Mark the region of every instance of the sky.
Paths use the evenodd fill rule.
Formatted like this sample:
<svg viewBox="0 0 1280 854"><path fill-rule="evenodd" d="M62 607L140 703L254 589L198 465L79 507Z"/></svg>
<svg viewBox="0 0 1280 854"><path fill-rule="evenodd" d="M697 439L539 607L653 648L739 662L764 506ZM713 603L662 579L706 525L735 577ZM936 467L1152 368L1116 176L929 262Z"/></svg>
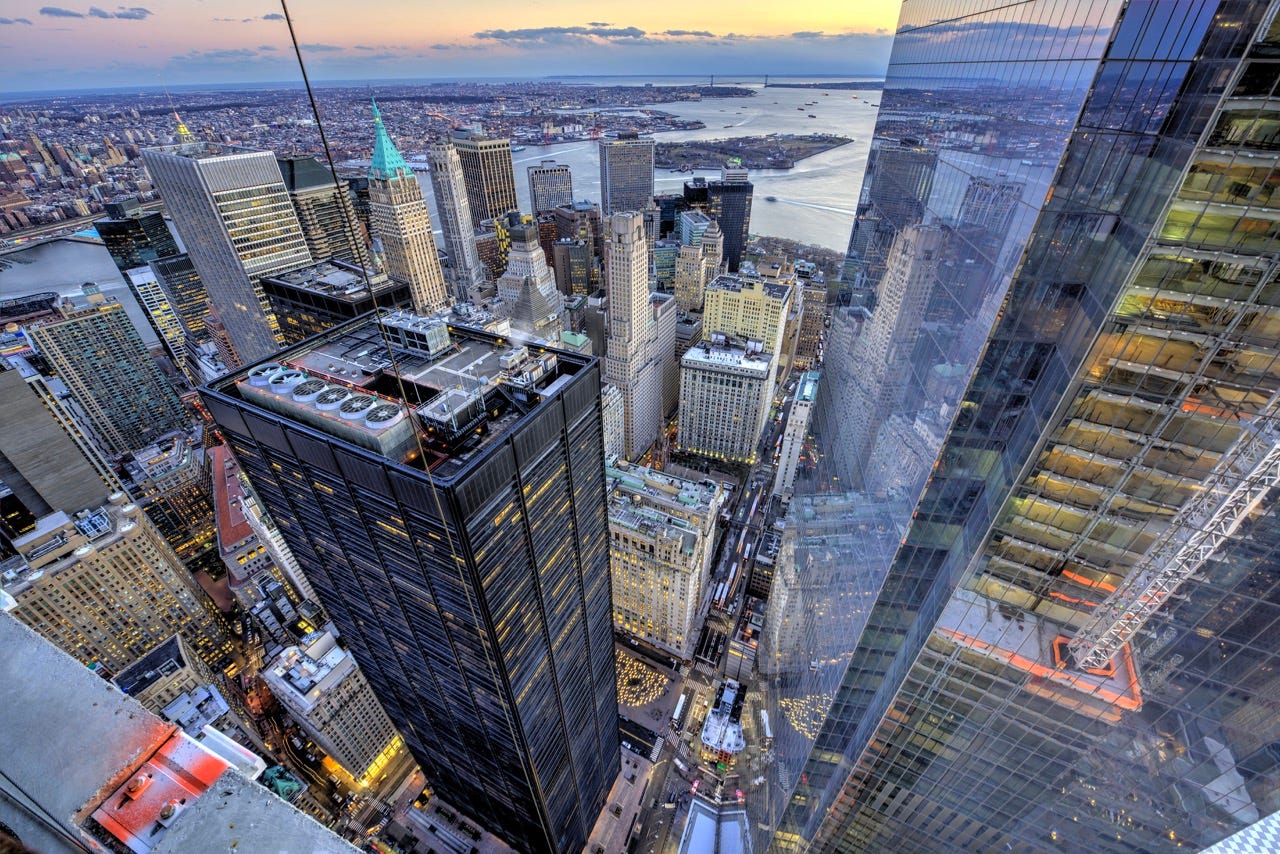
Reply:
<svg viewBox="0 0 1280 854"><path fill-rule="evenodd" d="M295 0L290 10L312 79L533 77L552 75L806 74L880 76L885 69L899 9L898 0L792 0L788 2L725 0L667 3L602 0ZM5 57L2 88L10 93L46 90L298 80L299 75L279 0L133 0L140 6L89 6L82 0L5 0L0 5L0 53Z"/></svg>

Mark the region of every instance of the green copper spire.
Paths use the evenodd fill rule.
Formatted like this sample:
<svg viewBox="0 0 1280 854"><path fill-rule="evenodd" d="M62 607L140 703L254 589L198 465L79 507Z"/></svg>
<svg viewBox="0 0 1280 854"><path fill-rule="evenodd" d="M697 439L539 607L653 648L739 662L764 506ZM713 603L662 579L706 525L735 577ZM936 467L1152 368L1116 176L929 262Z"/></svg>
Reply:
<svg viewBox="0 0 1280 854"><path fill-rule="evenodd" d="M380 112L374 98L372 109L375 126L375 146L369 173L370 179L389 179L412 175L410 168L391 140L385 129Z"/></svg>

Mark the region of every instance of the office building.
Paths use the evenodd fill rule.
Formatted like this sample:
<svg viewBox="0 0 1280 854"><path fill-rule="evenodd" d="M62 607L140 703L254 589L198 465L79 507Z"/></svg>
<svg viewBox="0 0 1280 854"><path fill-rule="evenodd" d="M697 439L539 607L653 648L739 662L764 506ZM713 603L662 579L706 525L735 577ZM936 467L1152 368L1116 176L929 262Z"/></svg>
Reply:
<svg viewBox="0 0 1280 854"><path fill-rule="evenodd" d="M382 265L390 276L409 285L412 306L416 311L431 312L447 307L450 303L434 239L431 218L416 177L391 140L384 126L380 112L374 102L375 145L369 172L370 209L374 236L380 245Z"/></svg>
<svg viewBox="0 0 1280 854"><path fill-rule="evenodd" d="M209 341L209 332L205 329L209 313L209 297L189 255L182 253L173 256L149 262L148 266L168 300L169 304L186 334L198 342Z"/></svg>
<svg viewBox="0 0 1280 854"><path fill-rule="evenodd" d="M199 433L174 432L143 448L133 451L122 467L127 479L126 487L134 502L139 504L188 569L210 568L216 556L216 541L209 466L205 452L199 443Z"/></svg>
<svg viewBox="0 0 1280 854"><path fill-rule="evenodd" d="M764 344L764 350L776 359L781 351L787 319L790 315L794 286L780 281L771 281L763 276L723 274L708 282L705 293L703 312L705 334L722 333L728 336L759 341Z"/></svg>
<svg viewBox="0 0 1280 854"><path fill-rule="evenodd" d="M601 139L599 143L601 209L604 217L630 211L643 211L651 204L654 194L654 170L655 142L652 138L641 139L634 133L620 133L617 139Z"/></svg>
<svg viewBox="0 0 1280 854"><path fill-rule="evenodd" d="M821 375L815 371L804 374L798 381L794 397L781 440L772 494L776 496L789 497L794 491L796 476L801 464L809 428L813 405Z"/></svg>
<svg viewBox="0 0 1280 854"><path fill-rule="evenodd" d="M160 211L143 209L135 197L106 203L107 217L96 221L94 227L115 264L122 274L128 270L147 265L151 261L179 254L179 249Z"/></svg>
<svg viewBox="0 0 1280 854"><path fill-rule="evenodd" d="M824 283L802 283L798 294L802 300L800 326L796 349L796 368L806 370L815 367L819 361L827 318L827 290Z"/></svg>
<svg viewBox="0 0 1280 854"><path fill-rule="evenodd" d="M599 280L599 270L597 260L592 247L587 241L579 239L565 238L556 241L552 248L552 257L553 269L558 289L565 295L586 295L594 291Z"/></svg>
<svg viewBox="0 0 1280 854"><path fill-rule="evenodd" d="M676 358L677 325L679 309L673 295L654 291L650 295L652 322L650 328L652 359L657 362L660 373L661 424L675 411L678 401L679 381L679 364Z"/></svg>
<svg viewBox="0 0 1280 854"><path fill-rule="evenodd" d="M59 316L40 319L25 329L33 347L55 370L83 412L89 430L108 454L120 455L150 442L171 430L185 430L190 420L181 402L147 350L120 303L86 287L86 305L78 308L66 303L59 307Z"/></svg>
<svg viewBox="0 0 1280 854"><path fill-rule="evenodd" d="M560 239L584 240L591 246L594 254L599 257L603 254L604 230L599 206L587 201L580 201L558 207L552 211L552 216L557 228L557 234Z"/></svg>
<svg viewBox="0 0 1280 854"><path fill-rule="evenodd" d="M355 212L347 182L334 176L330 170L313 156L291 155L277 158L277 163L312 259L338 259L365 266L369 264L365 233Z"/></svg>
<svg viewBox="0 0 1280 854"><path fill-rule="evenodd" d="M717 335L718 341L706 341L688 350L681 359L677 442L681 450L726 462L754 464L758 458L758 445L771 406L775 361L768 351L760 351L760 343L755 341L736 346Z"/></svg>
<svg viewBox="0 0 1280 854"><path fill-rule="evenodd" d="M486 269L479 256L465 178L457 151L448 136L434 141L428 149L428 161L431 172L431 182L444 238L447 260L445 274L451 286L455 301L471 301L476 290L487 280Z"/></svg>
<svg viewBox="0 0 1280 854"><path fill-rule="evenodd" d="M213 672L199 658L179 633L164 641L115 674L111 681L121 690L155 714L183 695L190 694L214 682Z"/></svg>
<svg viewBox="0 0 1280 854"><path fill-rule="evenodd" d="M535 215L551 211L563 205L571 205L573 201L572 180L570 168L567 164L560 164L552 160L542 160L538 165L528 166L527 171L530 194L530 206Z"/></svg>
<svg viewBox="0 0 1280 854"><path fill-rule="evenodd" d="M753 193L753 186L747 177L747 170L739 167L723 167L720 180L708 182L708 202L707 213L717 224L723 235L723 260L726 270L731 273L737 273L748 240Z"/></svg>
<svg viewBox="0 0 1280 854"><path fill-rule="evenodd" d="M409 306L411 289L407 282L393 279L384 272L360 267L340 260L326 260L263 278L261 286L276 316L285 342L293 344L376 308L394 309Z"/></svg>
<svg viewBox="0 0 1280 854"><path fill-rule="evenodd" d="M270 153L209 142L182 140L179 144L143 150L143 161L173 217L173 222L226 333L234 364L259 359L275 351L280 343L278 327L257 282L263 276L310 263L312 259L275 157Z"/></svg>
<svg viewBox="0 0 1280 854"><path fill-rule="evenodd" d="M629 459L637 459L656 439L662 423L663 367L655 352L648 274L647 246L644 238L642 216L637 213L622 213L609 218L604 257L608 300L606 347L603 373L605 380L619 388L624 398L624 456Z"/></svg>
<svg viewBox="0 0 1280 854"><path fill-rule="evenodd" d="M619 768L598 367L592 358L533 346L513 346L506 338L432 318L398 313L355 320L280 354L293 368L270 361L230 375L201 390L208 407L353 656L436 793L521 851L580 851Z"/></svg>
<svg viewBox="0 0 1280 854"><path fill-rule="evenodd" d="M86 665L104 668L108 675L118 672L174 634L180 632L204 662L218 669L232 648L203 593L151 522L123 493L114 493L107 504L70 514L61 510L37 520L36 529L12 542L22 562L4 575L1 585L14 604L9 612Z"/></svg>
<svg viewBox="0 0 1280 854"><path fill-rule="evenodd" d="M321 632L307 636L300 645L288 647L261 672L261 677L274 696L323 751L343 768L358 786L377 785L392 767L403 764L406 754L404 742L388 718L372 688L349 653L339 646L331 633Z"/></svg>
<svg viewBox="0 0 1280 854"><path fill-rule="evenodd" d="M123 276L133 296L146 315L149 324L174 364L181 369L184 365L186 332L167 295L150 266L141 266L123 272Z"/></svg>
<svg viewBox="0 0 1280 854"><path fill-rule="evenodd" d="M970 376L921 494L897 520L905 529L859 632L815 669L775 685L782 708L801 696L830 696L830 712L805 740L774 732L807 761L789 766L780 797L761 796L762 824L781 806L775 850L1084 850L1106 852L1201 850L1275 812L1280 759L1267 746L1274 738L1271 659L1277 521L1274 489L1278 377L1272 369L1274 308L1267 296L1280 244L1265 224L1276 151L1261 112L1276 80L1269 63L1280 43L1275 4L1046 4L1025 10L1019 23L960 4L904 5L882 102L897 104L891 130L938 151L922 226L947 225L951 244L991 239L958 212L997 182L1023 185L1005 232L984 255L993 260L965 325L934 295L948 279L941 263L925 311L953 318L921 326L908 379L930 389L943 343ZM948 80L921 87L921 77L944 49L950 58ZM995 83L989 72L995 61L1017 63L1022 73ZM873 286L883 300L905 280L886 274ZM946 116L956 103L968 104L961 135ZM994 41L975 33L1008 23L1010 37ZM912 409L932 409L935 401L911 391ZM975 35L959 35L951 22L961 13ZM905 223L890 244L896 255L904 234L921 223ZM1075 72L1065 77L1059 56L1071 56ZM983 139L980 154L959 136Z"/></svg>
<svg viewBox="0 0 1280 854"><path fill-rule="evenodd" d="M625 459L625 403L621 392L616 385L605 383L602 387L602 427L604 446L604 458L607 465L611 465L618 459Z"/></svg>
<svg viewBox="0 0 1280 854"><path fill-rule="evenodd" d="M538 240L537 226L530 217L523 217L514 211L505 216L505 228L510 240L506 270L497 282L497 293L504 304L503 311L510 319L512 329L536 339L554 343L564 329L563 295L556 287L554 277Z"/></svg>
<svg viewBox="0 0 1280 854"><path fill-rule="evenodd" d="M609 492L609 517L614 625L619 631L659 647L684 660L691 659L699 628L699 606L709 578L716 539L719 509L724 496L717 482L710 480L696 482L645 467L619 462L606 470Z"/></svg>
<svg viewBox="0 0 1280 854"><path fill-rule="evenodd" d="M510 139L496 139L481 134L460 132L453 135L452 142L459 158L470 208L472 228L478 228L485 220L498 219L508 212L519 208L516 191Z"/></svg>

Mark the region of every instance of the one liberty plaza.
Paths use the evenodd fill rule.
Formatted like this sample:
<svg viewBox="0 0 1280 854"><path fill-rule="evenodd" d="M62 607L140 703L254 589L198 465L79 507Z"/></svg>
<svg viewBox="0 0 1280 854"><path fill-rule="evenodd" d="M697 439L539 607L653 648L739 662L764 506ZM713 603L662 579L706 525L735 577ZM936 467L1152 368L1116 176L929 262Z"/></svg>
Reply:
<svg viewBox="0 0 1280 854"><path fill-rule="evenodd" d="M752 799L762 842L775 851L1197 851L1269 817L1279 804L1273 628L1280 603L1274 492L1278 457L1275 292L1278 244L1270 212L1276 161L1270 98L1280 76L1275 3L1036 3L977 12L968 4L905 4L881 103L873 154L845 266L850 305L835 309L813 427L823 454L817 477L799 480L782 567L770 596L765 703L775 723L776 760L763 796Z"/></svg>

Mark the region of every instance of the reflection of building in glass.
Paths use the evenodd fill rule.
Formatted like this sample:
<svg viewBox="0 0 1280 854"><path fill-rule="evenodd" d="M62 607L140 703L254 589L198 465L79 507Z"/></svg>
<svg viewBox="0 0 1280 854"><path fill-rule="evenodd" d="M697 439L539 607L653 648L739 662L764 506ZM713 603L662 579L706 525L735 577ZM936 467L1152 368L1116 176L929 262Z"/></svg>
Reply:
<svg viewBox="0 0 1280 854"><path fill-rule="evenodd" d="M609 512L615 625L622 631L656 645L686 660L692 657L699 606L709 575L717 530L716 523L723 494L714 480L695 482L644 467L621 464L606 471L610 491Z"/></svg>
<svg viewBox="0 0 1280 854"><path fill-rule="evenodd" d="M844 264L843 281L858 291L877 294L874 284L883 273L888 253L898 230L921 220L933 180L938 153L923 146L918 138L895 140L878 137L872 141L862 193Z"/></svg>
<svg viewBox="0 0 1280 854"><path fill-rule="evenodd" d="M538 347L513 346L505 337L401 312L355 320L281 353L280 358L231 375L203 389L206 404L347 646L436 792L523 851L580 851L618 771L619 751L598 367L592 358Z"/></svg>
<svg viewBox="0 0 1280 854"><path fill-rule="evenodd" d="M1000 23L997 13L970 15L971 36L934 7L904 6L877 133L918 136L924 144L983 151L941 151L924 215L993 259L986 277L953 277L982 298L963 315L931 298L920 333L936 346L915 348L909 381L923 390L918 411L938 411L951 381L934 370L949 349L948 374L982 352L943 441L898 548L841 675L819 683L833 698L803 766L780 774L779 799L766 798L765 815L785 799L776 850L1011 850L1172 851L1206 846L1274 811L1280 802L1280 757L1277 753L1270 649L1280 537L1273 486L1280 453L1274 286L1280 243L1258 213L1270 205L1263 181L1278 159L1265 120L1240 129L1238 110L1264 110L1254 69L1280 45L1274 4L1044 4L998 44L979 34ZM1019 76L995 85L990 59L1037 60L1051 50L1071 62L1018 62ZM942 44L954 59L947 82L928 77ZM1006 175L973 175L984 157L1010 164ZM778 678L771 687L783 706L805 696ZM1009 222L1007 236L990 235L983 219ZM1179 39L1144 39L1154 27ZM892 288L886 273L877 290L883 300ZM1050 190L1042 176L1060 167Z"/></svg>

